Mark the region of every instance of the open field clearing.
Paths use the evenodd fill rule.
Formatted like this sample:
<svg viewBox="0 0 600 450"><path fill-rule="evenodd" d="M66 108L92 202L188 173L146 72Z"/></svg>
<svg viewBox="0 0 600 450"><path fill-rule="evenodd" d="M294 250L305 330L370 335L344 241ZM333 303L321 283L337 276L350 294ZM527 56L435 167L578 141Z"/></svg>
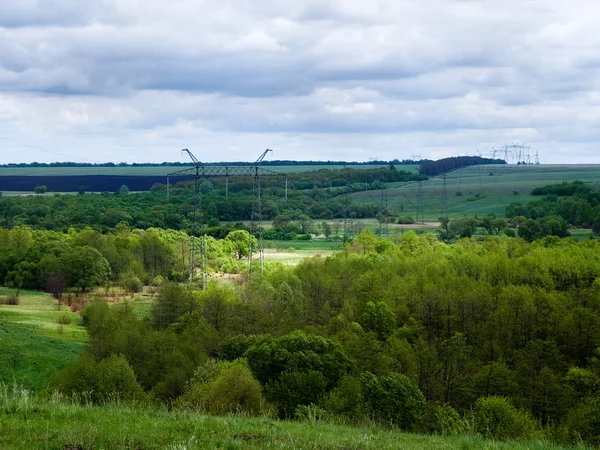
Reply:
<svg viewBox="0 0 600 450"><path fill-rule="evenodd" d="M193 166L162 166L122 167L115 167L0 167L0 176L89 176L93 175L116 176L166 176L171 173L191 168ZM292 173L312 171L321 169L338 170L344 169L344 165L263 165L265 169L283 173ZM349 164L345 166L354 169L370 169L383 167L378 165L353 164ZM418 165L400 165L396 167L400 170L417 171ZM234 164L222 163L225 165L236 165Z"/></svg>
<svg viewBox="0 0 600 450"><path fill-rule="evenodd" d="M448 214L451 219L475 214L482 216L492 213L498 216L504 216L505 207L512 202L526 203L536 198L530 195L532 188L554 183L579 180L589 183L600 182L600 165L490 165L460 169L447 175ZM390 183L387 190L388 206L391 214L416 217L418 183ZM422 183L424 215L426 221L435 221L440 217L443 182L441 177L434 177ZM360 203L371 203L381 201L381 190L352 193L353 201ZM477 196L480 192L484 195Z"/></svg>
<svg viewBox="0 0 600 450"><path fill-rule="evenodd" d="M81 351L87 337L87 332L80 324L80 318L66 307L57 308L57 302L48 294L23 290L19 297L19 305L0 305L0 381L11 384L15 381L27 389L39 390L44 387L53 373L69 365ZM0 288L0 297L14 295L14 289ZM59 318L68 323L59 324Z"/></svg>

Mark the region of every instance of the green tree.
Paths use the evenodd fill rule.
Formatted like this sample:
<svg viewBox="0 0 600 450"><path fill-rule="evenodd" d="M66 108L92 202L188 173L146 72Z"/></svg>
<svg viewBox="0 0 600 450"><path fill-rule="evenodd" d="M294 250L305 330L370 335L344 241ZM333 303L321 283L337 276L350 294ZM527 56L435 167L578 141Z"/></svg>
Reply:
<svg viewBox="0 0 600 450"><path fill-rule="evenodd" d="M154 327L158 329L163 329L176 322L185 314L191 314L199 308L198 302L195 296L191 290L177 283L167 283L161 289L158 295L153 302L151 310L151 321Z"/></svg>
<svg viewBox="0 0 600 450"><path fill-rule="evenodd" d="M234 250L238 260L248 256L251 244L253 249L256 249L258 245L257 239L253 236L251 236L249 232L245 230L236 230L230 232L225 238L233 244Z"/></svg>
<svg viewBox="0 0 600 450"><path fill-rule="evenodd" d="M393 333L396 328L396 319L393 313L385 302L379 302L375 303L371 301L366 304L363 312L360 318L360 323L364 329L374 332L379 340L385 340Z"/></svg>
<svg viewBox="0 0 600 450"><path fill-rule="evenodd" d="M328 238L331 236L332 232L332 227L328 222L324 221L321 224L322 231L326 238Z"/></svg>
<svg viewBox="0 0 600 450"><path fill-rule="evenodd" d="M47 192L47 187L44 185L40 185L42 186L36 186L34 190L34 193L39 194L43 194Z"/></svg>
<svg viewBox="0 0 600 450"><path fill-rule="evenodd" d="M79 287L82 292L86 292L90 288L101 285L108 280L110 273L110 267L108 262L97 249L89 246L84 246L80 247L71 247L66 250L60 258L60 265L64 268L69 286Z"/></svg>
<svg viewBox="0 0 600 450"><path fill-rule="evenodd" d="M404 430L412 430L424 412L425 402L423 395L415 383L403 374L391 373L387 376L379 377L367 372L361 376L362 391L364 400L373 416L384 422L393 424Z"/></svg>

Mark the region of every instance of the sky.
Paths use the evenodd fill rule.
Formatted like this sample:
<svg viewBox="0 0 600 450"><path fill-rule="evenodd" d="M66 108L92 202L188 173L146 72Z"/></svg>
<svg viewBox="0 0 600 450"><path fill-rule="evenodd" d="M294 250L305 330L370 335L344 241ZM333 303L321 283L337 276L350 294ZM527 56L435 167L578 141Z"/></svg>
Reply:
<svg viewBox="0 0 600 450"><path fill-rule="evenodd" d="M0 164L31 161L126 162L186 161L180 150L187 147L202 161L254 161L267 147L274 150L269 159L366 161L370 159L408 159L416 155L433 159L457 155L488 154L506 144L528 144L544 163L600 163L600 32L600 3L593 0L403 0L1 0L0 13Z"/></svg>

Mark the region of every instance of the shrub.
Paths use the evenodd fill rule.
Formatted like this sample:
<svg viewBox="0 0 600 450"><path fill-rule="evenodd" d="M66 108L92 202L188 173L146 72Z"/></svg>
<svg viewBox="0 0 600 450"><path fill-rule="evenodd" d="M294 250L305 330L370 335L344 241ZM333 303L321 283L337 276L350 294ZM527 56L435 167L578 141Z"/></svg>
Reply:
<svg viewBox="0 0 600 450"><path fill-rule="evenodd" d="M143 284L141 280L137 276L131 272L126 272L121 278L120 284L126 291L132 294L142 291Z"/></svg>
<svg viewBox="0 0 600 450"><path fill-rule="evenodd" d="M414 382L403 374L393 373L383 377L378 377L369 372L361 376L362 393L367 406L373 416L383 422L387 422L404 430L412 430L417 421L421 418L425 407L425 398Z"/></svg>
<svg viewBox="0 0 600 450"><path fill-rule="evenodd" d="M415 223L415 219L413 217L409 216L404 216L406 217L399 217L398 220L398 224L413 224Z"/></svg>
<svg viewBox="0 0 600 450"><path fill-rule="evenodd" d="M577 441L582 441L589 445L596 446L600 446L600 396L596 396L587 400L582 404L570 411L567 417L566 423L572 440Z"/></svg>
<svg viewBox="0 0 600 450"><path fill-rule="evenodd" d="M433 403L426 403L423 416L418 427L420 432L429 434L452 435L456 435L463 434L465 430L465 424L456 410L449 405Z"/></svg>
<svg viewBox="0 0 600 450"><path fill-rule="evenodd" d="M246 363L241 361L227 362L217 362L210 360L198 368L188 389L175 403L177 407L196 410L213 414L242 413L253 415L261 414L265 407L265 403L260 383L254 379Z"/></svg>
<svg viewBox="0 0 600 450"><path fill-rule="evenodd" d="M268 384L266 389L270 399L277 403L279 416L283 418L288 418L293 417L299 405L304 405L317 404L321 400L325 393L327 383L323 373L312 370L310 371L291 371L282 373L276 382Z"/></svg>
<svg viewBox="0 0 600 450"><path fill-rule="evenodd" d="M61 325L67 325L71 323L71 316L68 314L61 314L57 319L57 323Z"/></svg>
<svg viewBox="0 0 600 450"><path fill-rule="evenodd" d="M19 297L15 296L6 296L4 297L0 297L0 304L16 306L17 305L19 305L20 301Z"/></svg>
<svg viewBox="0 0 600 450"><path fill-rule="evenodd" d="M365 415L364 402L362 392L361 383L358 378L351 376L345 376L340 381L338 386L327 395L322 403L325 410L332 415L354 421L360 421Z"/></svg>
<svg viewBox="0 0 600 450"><path fill-rule="evenodd" d="M135 376L133 370L123 356L113 355L97 363L90 355L85 355L78 360L76 364L65 369L57 374L52 384L61 392L68 395L85 399L95 403L101 403L112 400L125 401L145 401L145 395Z"/></svg>
<svg viewBox="0 0 600 450"><path fill-rule="evenodd" d="M506 439L531 439L537 430L537 424L533 418L526 412L518 409L513 406L507 398L498 396L481 397L476 401L473 413L475 431L485 436L486 438L503 440Z"/></svg>

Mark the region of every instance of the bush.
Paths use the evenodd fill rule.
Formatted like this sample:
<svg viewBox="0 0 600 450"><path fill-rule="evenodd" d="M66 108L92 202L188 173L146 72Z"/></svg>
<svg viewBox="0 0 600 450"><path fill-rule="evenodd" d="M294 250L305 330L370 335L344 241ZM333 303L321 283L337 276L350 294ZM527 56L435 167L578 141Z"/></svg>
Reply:
<svg viewBox="0 0 600 450"><path fill-rule="evenodd" d="M367 406L374 417L385 423L389 423L404 430L412 430L415 424L420 420L425 408L425 398L415 383L403 374L393 373L383 377L378 377L369 372L361 376L362 393Z"/></svg>
<svg viewBox="0 0 600 450"><path fill-rule="evenodd" d="M67 325L71 323L71 316L68 314L61 314L57 319L57 323L61 325Z"/></svg>
<svg viewBox="0 0 600 450"><path fill-rule="evenodd" d="M260 383L254 379L246 363L241 361L227 362L217 362L210 360L205 364L199 367L188 389L174 404L180 408L191 409L213 414L243 413L253 415L260 414L265 409L265 404Z"/></svg>
<svg viewBox="0 0 600 450"><path fill-rule="evenodd" d="M307 372L295 371L291 371L282 373L276 382L267 385L267 390L270 400L276 402L278 407L279 416L283 418L289 418L294 417L299 405L303 405L318 404L324 395L327 383L323 373L312 370Z"/></svg>
<svg viewBox="0 0 600 450"><path fill-rule="evenodd" d="M361 383L359 379L352 376L345 376L340 380L339 385L328 394L322 403L325 410L330 414L339 417L347 419L351 421L359 421L365 416L364 403L362 393Z"/></svg>
<svg viewBox="0 0 600 450"><path fill-rule="evenodd" d="M449 405L434 403L428 403L425 407L423 416L419 424L419 432L430 434L451 435L459 435L464 433L466 425L456 410Z"/></svg>
<svg viewBox="0 0 600 450"><path fill-rule="evenodd" d="M404 216L406 217L399 217L398 220L398 224L413 224L415 223L415 219L413 217L409 216Z"/></svg>
<svg viewBox="0 0 600 450"><path fill-rule="evenodd" d="M133 370L123 356L113 355L97 363L90 355L85 355L79 359L75 365L69 367L58 373L52 383L55 388L65 394L87 400L97 404L113 400L122 401L142 401L146 399L145 395L135 376Z"/></svg>
<svg viewBox="0 0 600 450"><path fill-rule="evenodd" d="M589 445L596 446L600 446L600 396L596 396L589 399L584 403L569 412L566 422L568 431L571 435L571 439L577 442L582 441Z"/></svg>
<svg viewBox="0 0 600 450"><path fill-rule="evenodd" d="M531 439L537 431L537 423L527 412L519 410L513 406L507 398L498 396L481 397L476 401L473 413L475 427L475 431L483 435L487 438L500 440L511 439Z"/></svg>
<svg viewBox="0 0 600 450"><path fill-rule="evenodd" d="M0 304L16 306L17 305L19 305L20 301L19 297L15 296L6 296L4 297L0 297Z"/></svg>
<svg viewBox="0 0 600 450"><path fill-rule="evenodd" d="M132 294L140 292L143 288L143 284L139 277L137 277L132 271L127 271L122 275L119 283L128 293Z"/></svg>

